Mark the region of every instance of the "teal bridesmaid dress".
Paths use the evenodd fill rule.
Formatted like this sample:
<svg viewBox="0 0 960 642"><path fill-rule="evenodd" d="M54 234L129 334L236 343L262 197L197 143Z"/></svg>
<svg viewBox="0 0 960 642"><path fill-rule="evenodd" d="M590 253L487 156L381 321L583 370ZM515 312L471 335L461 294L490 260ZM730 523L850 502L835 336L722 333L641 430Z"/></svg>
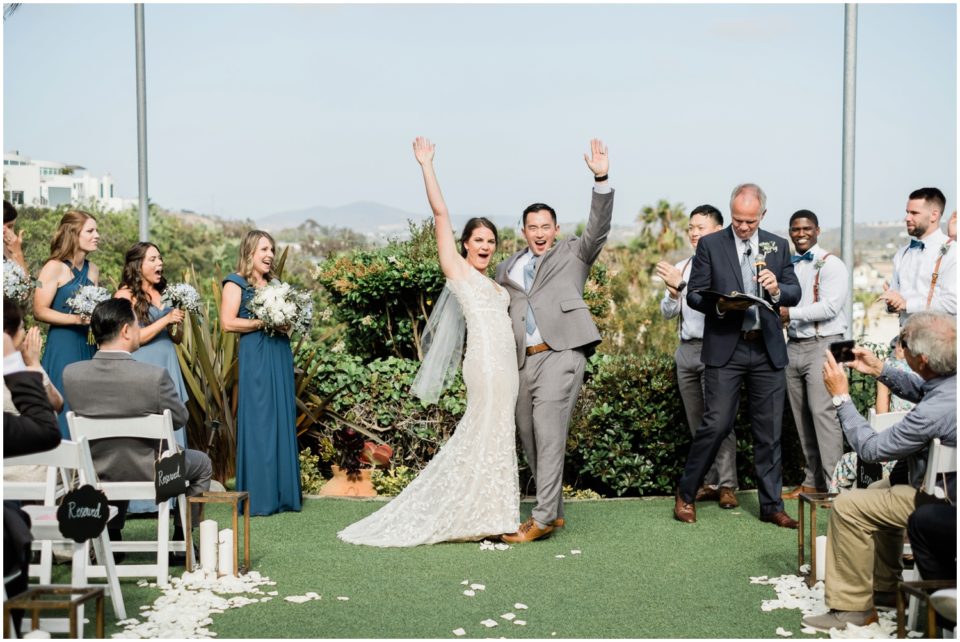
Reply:
<svg viewBox="0 0 960 642"><path fill-rule="evenodd" d="M53 384L64 398L64 406L58 418L61 432L65 440L70 438L66 417L69 408L63 386L63 371L66 366L78 361L91 359L97 349L88 342L88 325L50 325L41 364ZM83 265L80 269L75 268L70 261L64 261L71 269L73 276L72 280L58 288L51 306L53 310L68 314L73 314L66 304L67 300L73 296L80 287L95 284L88 278L89 262L85 259Z"/></svg>
<svg viewBox="0 0 960 642"><path fill-rule="evenodd" d="M271 336L260 330L240 334L238 351L239 375L236 489L249 492L252 515L268 515L284 511L299 511L301 507L301 486L295 421L296 417L293 358L289 338L285 335ZM242 297L238 317L246 319L253 318L246 307L256 291L242 276L233 273L224 280L242 287Z"/></svg>
<svg viewBox="0 0 960 642"><path fill-rule="evenodd" d="M150 341L142 345L131 355L135 360L165 368L173 381L179 397L185 405L189 398L180 368L176 352L176 348L171 339L166 326ZM148 500L131 500L127 510L128 514L135 513L156 513L158 509L157 504ZM162 310L150 304L148 320L141 320L141 326L146 326L153 323L170 312L171 308L167 307ZM175 439L182 448L186 448L186 429L180 426L175 426Z"/></svg>

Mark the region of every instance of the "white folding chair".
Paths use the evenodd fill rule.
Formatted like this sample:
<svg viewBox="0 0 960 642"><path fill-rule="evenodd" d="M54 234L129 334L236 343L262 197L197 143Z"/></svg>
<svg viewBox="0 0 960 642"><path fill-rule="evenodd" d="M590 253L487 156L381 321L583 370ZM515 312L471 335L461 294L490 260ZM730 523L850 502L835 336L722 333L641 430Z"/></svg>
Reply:
<svg viewBox="0 0 960 642"><path fill-rule="evenodd" d="M106 529L92 540L80 544L60 534L56 501L70 488L59 483L67 478L66 471L76 471L78 485L89 485L102 490L100 481L96 475L87 439L81 438L76 441L64 441L54 450L4 459L4 465L48 465L47 481L40 489L35 482L4 481L4 499L29 500L42 500L44 505L29 505L21 507L30 517L35 550L47 551L53 542L72 546L71 586L78 587L91 585L90 579L94 577L107 578L106 590L109 594L118 620L127 618L112 547ZM29 574L38 576L41 584L51 584L52 560L41 557L41 565L31 565ZM90 574L89 547L92 541L97 559L104 570L103 574ZM45 630L57 629L50 632L67 632L66 619L50 619L45 624ZM110 507L109 519L116 515L116 507Z"/></svg>
<svg viewBox="0 0 960 642"><path fill-rule="evenodd" d="M885 431L903 419L907 415L909 411L894 411L885 413L877 414L875 408L870 408L868 412L868 420L871 427L877 432Z"/></svg>
<svg viewBox="0 0 960 642"><path fill-rule="evenodd" d="M95 418L78 416L72 410L66 414L71 435L75 440L82 436L91 441L122 437L130 437L151 440L165 440L167 449L179 450L175 440L171 413L166 409L162 415L150 415L126 418ZM152 541L119 541L113 543L114 550L126 552L148 552L156 554L156 562L152 564L122 564L117 567L120 577L155 577L159 585L167 584L169 569L169 553L173 551L186 551L186 541L172 541L169 532L169 501L159 503L157 537ZM101 489L111 501L142 499L154 501L156 497L154 480L146 481L100 481ZM186 524L186 495L180 494L177 499L182 524ZM101 564L90 568L89 572L95 577L103 577L106 571Z"/></svg>
<svg viewBox="0 0 960 642"><path fill-rule="evenodd" d="M944 492L942 485L938 484L938 475L957 471L957 448L943 445L939 438L934 438L930 444L922 491L942 499ZM913 630L917 628L919 616L919 601L917 597L911 595L907 615L907 630ZM911 575L904 571L904 581L922 581L919 571L915 566Z"/></svg>

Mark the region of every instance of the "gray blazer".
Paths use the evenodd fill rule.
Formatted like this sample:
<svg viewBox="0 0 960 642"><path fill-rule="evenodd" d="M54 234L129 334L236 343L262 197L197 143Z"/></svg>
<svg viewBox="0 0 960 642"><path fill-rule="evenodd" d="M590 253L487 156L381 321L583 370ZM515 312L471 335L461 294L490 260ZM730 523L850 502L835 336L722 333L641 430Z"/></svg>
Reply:
<svg viewBox="0 0 960 642"><path fill-rule="evenodd" d="M168 408L171 412L174 426L186 425L188 418L188 411L180 399L170 375L161 367L136 361L129 353L98 351L92 359L76 362L67 366L63 374L64 395L70 408L78 415L88 417L130 417L164 413ZM154 479L154 465L159 447L158 441L126 438L91 441L91 451L97 473L104 481L145 481Z"/></svg>
<svg viewBox="0 0 960 642"><path fill-rule="evenodd" d="M518 366L522 367L525 361L525 318L529 302L533 308L540 333L544 341L556 351L583 347L589 357L601 338L582 294L592 265L597 259L607 239L611 224L614 190L601 194L593 191L590 215L583 235L559 241L539 260L530 292L526 292L509 278L509 272L518 258L529 250L524 248L497 266L496 281L508 289L511 299L509 311L517 345Z"/></svg>

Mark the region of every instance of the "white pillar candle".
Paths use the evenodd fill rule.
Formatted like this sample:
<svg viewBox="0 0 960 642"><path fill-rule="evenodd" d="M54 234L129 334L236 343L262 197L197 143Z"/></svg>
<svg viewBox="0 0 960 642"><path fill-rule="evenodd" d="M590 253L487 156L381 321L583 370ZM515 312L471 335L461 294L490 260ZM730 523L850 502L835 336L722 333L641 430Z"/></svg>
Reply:
<svg viewBox="0 0 960 642"><path fill-rule="evenodd" d="M825 579L826 547L827 541L827 537L822 535L816 538L816 561L815 578L817 581L821 581Z"/></svg>
<svg viewBox="0 0 960 642"><path fill-rule="evenodd" d="M200 565L203 570L216 572L217 568L217 559L218 529L217 523L213 520L204 520L200 525Z"/></svg>
<svg viewBox="0 0 960 642"><path fill-rule="evenodd" d="M232 529L224 529L219 532L219 555L218 576L229 575L236 576L233 542L234 535Z"/></svg>

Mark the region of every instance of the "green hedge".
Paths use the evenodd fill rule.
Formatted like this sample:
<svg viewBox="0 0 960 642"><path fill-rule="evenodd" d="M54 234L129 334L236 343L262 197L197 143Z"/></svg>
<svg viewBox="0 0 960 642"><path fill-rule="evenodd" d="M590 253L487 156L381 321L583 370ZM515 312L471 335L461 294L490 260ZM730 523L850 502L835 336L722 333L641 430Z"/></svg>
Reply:
<svg viewBox="0 0 960 642"><path fill-rule="evenodd" d="M682 472L691 440L678 392L673 359L663 356L597 355L589 361L586 381L570 426L564 481L577 490L592 490L606 496L671 495ZM325 353L315 380L320 397L332 396L331 408L351 422L377 433L396 450L392 464L419 471L453 432L465 406L465 389L460 378L442 395L437 405L425 405L408 393L419 363L414 360L391 357L365 362L358 357L342 353ZM801 482L803 461L793 417L787 404L782 425L783 476L785 486ZM751 435L745 397L735 425L738 437L738 473L741 488L755 488ZM872 381L855 374L851 393L863 413L873 402L876 388ZM520 445L521 488L528 492L534 490ZM323 431L328 435L341 426L337 421L326 421Z"/></svg>

